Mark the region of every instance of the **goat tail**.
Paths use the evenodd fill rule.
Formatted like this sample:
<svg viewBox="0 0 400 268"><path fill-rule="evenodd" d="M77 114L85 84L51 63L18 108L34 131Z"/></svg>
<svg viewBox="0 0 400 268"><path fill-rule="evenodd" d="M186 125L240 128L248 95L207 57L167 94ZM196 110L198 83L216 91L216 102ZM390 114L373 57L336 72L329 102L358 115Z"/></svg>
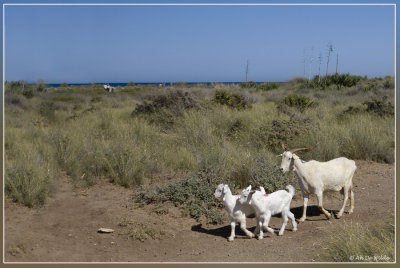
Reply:
<svg viewBox="0 0 400 268"><path fill-rule="evenodd" d="M295 188L291 185L287 185L286 188L291 196L292 197L293 197L295 192Z"/></svg>

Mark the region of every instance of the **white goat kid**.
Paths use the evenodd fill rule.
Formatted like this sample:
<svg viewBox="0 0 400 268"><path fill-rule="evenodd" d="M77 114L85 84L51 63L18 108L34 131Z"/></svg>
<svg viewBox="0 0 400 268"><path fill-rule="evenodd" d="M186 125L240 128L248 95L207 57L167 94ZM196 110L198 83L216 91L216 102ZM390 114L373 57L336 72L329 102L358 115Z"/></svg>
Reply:
<svg viewBox="0 0 400 268"><path fill-rule="evenodd" d="M228 185L221 184L217 186L214 195L215 197L223 201L230 220L231 230L231 234L228 239L228 241L233 241L235 236L235 231L236 223L239 223L241 230L245 232L245 234L251 238L255 236L253 233L246 229L246 216L250 216L250 215L254 214L254 209L247 204L242 204L238 202L240 195L232 195L232 193L228 186Z"/></svg>
<svg viewBox="0 0 400 268"><path fill-rule="evenodd" d="M323 192L327 190L339 191L343 189L344 202L342 207L336 216L341 219L348 199L350 196L351 206L348 212L350 215L354 209L354 195L352 183L352 179L356 169L355 162L344 157L337 158L326 162L320 162L313 160L306 162L301 160L294 152L302 150L308 150L311 148L300 148L288 150L283 146L285 151L280 155L282 158L280 169L284 174L289 171L293 171L298 175L300 187L303 195L303 212L302 216L299 220L300 223L306 219L306 213L309 194L315 194L318 199L318 207L329 220L332 216L323 206Z"/></svg>
<svg viewBox="0 0 400 268"><path fill-rule="evenodd" d="M293 227L293 231L297 231L297 224L295 218L293 214L290 210L290 204L295 191L294 187L290 185L286 186L286 189L289 191L281 190L277 191L270 194L265 194L264 188L260 187L262 191L251 191L251 185L241 192L240 203L244 204L248 204L253 207L256 213L257 221L257 226L255 231L255 235L259 233L258 239L263 239L263 229L264 229L271 233L274 233L274 230L268 226L271 216L281 213L282 217L283 223L279 232L279 235L283 235L289 217L291 219Z"/></svg>

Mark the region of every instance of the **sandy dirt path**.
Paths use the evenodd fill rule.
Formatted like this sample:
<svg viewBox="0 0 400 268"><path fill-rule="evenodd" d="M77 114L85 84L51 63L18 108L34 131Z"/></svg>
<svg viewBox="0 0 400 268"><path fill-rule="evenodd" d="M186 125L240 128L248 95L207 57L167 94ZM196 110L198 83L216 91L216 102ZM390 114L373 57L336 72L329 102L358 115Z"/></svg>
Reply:
<svg viewBox="0 0 400 268"><path fill-rule="evenodd" d="M329 221L318 211L316 197L312 196L309 201L308 218L304 223L299 225L297 233L291 231L292 225L288 223L284 236L266 233L264 240L248 239L237 226L237 238L232 242L226 241L231 231L228 223L220 225L202 225L190 218L181 216L181 211L170 205L151 205L136 209L132 202L133 190L102 182L86 190L73 188L67 177L60 178L55 182L53 194L44 207L31 209L16 204L5 199L5 262L12 262L312 262L318 257L320 245L326 241L326 234L344 222L371 224L389 218L394 212L395 198L394 175L394 165L381 164L367 161L355 161L358 168L353 180L355 191L355 210L353 215L345 214L342 219L333 219ZM324 195L324 205L326 209L336 211L341 208L342 200L340 195ZM145 228L152 231L155 238L142 241L129 238L132 230ZM291 210L298 219L302 211L302 201L298 191L292 202ZM270 225L277 231L282 221L279 217L273 217ZM96 231L102 227L115 229L115 233L101 234ZM255 225L255 218L249 220L247 225L253 232Z"/></svg>

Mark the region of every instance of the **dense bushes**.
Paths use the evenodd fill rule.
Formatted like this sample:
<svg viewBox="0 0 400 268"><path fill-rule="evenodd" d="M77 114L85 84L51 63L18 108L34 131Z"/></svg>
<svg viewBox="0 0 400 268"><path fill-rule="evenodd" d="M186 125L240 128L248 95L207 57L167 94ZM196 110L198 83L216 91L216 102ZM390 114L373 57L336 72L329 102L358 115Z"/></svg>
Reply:
<svg viewBox="0 0 400 268"><path fill-rule="evenodd" d="M214 188L218 180L216 176L209 170L202 170L193 175L179 181L165 185L156 187L150 190L141 190L136 193L133 198L136 203L140 205L155 203L171 202L182 209L187 211L189 215L199 221L201 221L202 216L205 216L207 223L221 223L224 216L216 208L219 202L213 197Z"/></svg>
<svg viewBox="0 0 400 268"><path fill-rule="evenodd" d="M252 81L248 81L250 82L243 82L238 85L242 88L257 88L257 86L258 86L256 82Z"/></svg>
<svg viewBox="0 0 400 268"><path fill-rule="evenodd" d="M264 83L260 85L256 88L262 91L267 91L279 88L279 84L277 83Z"/></svg>
<svg viewBox="0 0 400 268"><path fill-rule="evenodd" d="M13 107L11 108L17 107L22 109L26 109L27 108L25 99L19 95L14 93L9 93L4 96L4 102L7 107Z"/></svg>
<svg viewBox="0 0 400 268"><path fill-rule="evenodd" d="M380 100L378 99L374 99L363 102L362 105L354 106L350 106L339 115L339 118L343 118L347 115L351 115L365 113L369 113L377 115L381 117L383 117L390 116L388 117L394 116L394 106L391 102L387 100L387 97L385 97Z"/></svg>
<svg viewBox="0 0 400 268"><path fill-rule="evenodd" d="M284 98L278 105L278 110L282 111L283 112L287 112L285 107L293 107L297 109L302 112L303 112L307 109L314 107L317 105L314 101L307 97L303 96L299 96L294 94L295 95L290 95Z"/></svg>
<svg viewBox="0 0 400 268"><path fill-rule="evenodd" d="M316 130L310 118L301 118L293 116L288 120L272 120L271 126L267 140L268 148L274 152L278 152L281 151L281 143L286 143L284 144L292 143L293 140L300 135L305 136L311 132Z"/></svg>
<svg viewBox="0 0 400 268"><path fill-rule="evenodd" d="M278 83L270 82L259 84L253 81L248 81L250 82L243 82L238 85L242 88L249 89L254 89L262 91L268 91L279 88L279 84Z"/></svg>
<svg viewBox="0 0 400 268"><path fill-rule="evenodd" d="M382 117L387 116L394 116L394 105L389 101L387 101L387 99L378 100L376 99L372 99L374 100L364 102L363 104L367 106L366 108L366 112L374 113Z"/></svg>
<svg viewBox="0 0 400 268"><path fill-rule="evenodd" d="M281 189L293 180L292 175L282 175L277 168L282 142L291 147L302 147L318 145L315 149L300 156L305 159L328 160L335 157L344 156L354 159L367 159L381 162L394 163L394 150L393 95L384 85L386 79L374 81L377 88L365 93L362 85L358 84L347 91L328 90L317 92L309 88L299 87L304 80L299 79L280 85L276 90L268 90L271 84L265 85L265 90L242 89L236 85L220 85L213 87L192 85L186 90L172 90L168 87L142 86L140 90L119 91L114 94L107 94L97 86L71 86L35 93L33 98L28 99L22 95L22 84L6 85L5 102L5 144L6 166L5 179L7 196L18 202L31 206L43 204L45 200L54 177L61 172L69 176L76 187L87 187L102 179L126 187L143 187L146 202L161 202L168 200L181 207L184 214L212 223L220 222L225 214L220 212L218 202L211 196L218 183L228 183L234 193L250 184L255 187L262 185L269 191ZM387 99L379 99L383 95L388 95Z"/></svg>
<svg viewBox="0 0 400 268"><path fill-rule="evenodd" d="M324 89L329 87L333 85L336 86L337 89L341 89L343 87L351 87L356 85L361 81L362 77L348 74L341 74L335 73L337 74L321 77L317 75L311 80L309 82L308 80L304 82L303 86L315 88L319 88Z"/></svg>
<svg viewBox="0 0 400 268"><path fill-rule="evenodd" d="M184 110L187 110L199 107L198 101L188 92L184 92L180 90L176 90L174 91L169 91L163 94L156 96L150 98L150 102L146 101L145 100L142 104L138 104L134 110L131 115L134 117L138 116L146 119L151 123L159 124L166 128L170 128L174 123L178 117L182 116Z"/></svg>
<svg viewBox="0 0 400 268"><path fill-rule="evenodd" d="M236 109L242 109L249 108L251 107L251 103L247 100L246 100L244 96L234 93L229 92L225 90L217 90L215 94L214 101L219 104L223 105Z"/></svg>
<svg viewBox="0 0 400 268"><path fill-rule="evenodd" d="M151 102L145 102L142 104L137 105L135 109L133 114L147 114L154 113L158 112L163 109L170 109L176 111L177 115L186 109L189 109L197 107L197 103L193 97L187 92L183 92L179 90L171 91L164 94L158 96L152 97Z"/></svg>
<svg viewBox="0 0 400 268"><path fill-rule="evenodd" d="M329 75L323 79L326 81L324 81L326 86L335 85L339 88L344 87L348 87L355 86L362 78L361 76L357 76L348 74L336 74L332 75Z"/></svg>

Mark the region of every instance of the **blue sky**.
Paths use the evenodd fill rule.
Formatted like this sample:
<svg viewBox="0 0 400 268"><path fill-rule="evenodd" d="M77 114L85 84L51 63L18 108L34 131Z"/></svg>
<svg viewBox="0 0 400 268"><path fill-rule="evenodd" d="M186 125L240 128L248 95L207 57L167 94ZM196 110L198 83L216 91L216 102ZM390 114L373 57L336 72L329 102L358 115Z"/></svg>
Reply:
<svg viewBox="0 0 400 268"><path fill-rule="evenodd" d="M318 75L320 52L322 57L321 74L325 74L329 42L333 45L329 69L329 74L335 71L337 55L339 59L338 72L372 76L394 75L394 6L388 6L108 6L9 6L5 7L5 81L24 80L30 82L41 80L51 83L129 82L212 81L245 81L246 60L249 62L248 80L259 81L284 81L300 76ZM303 66L306 59L306 70Z"/></svg>

